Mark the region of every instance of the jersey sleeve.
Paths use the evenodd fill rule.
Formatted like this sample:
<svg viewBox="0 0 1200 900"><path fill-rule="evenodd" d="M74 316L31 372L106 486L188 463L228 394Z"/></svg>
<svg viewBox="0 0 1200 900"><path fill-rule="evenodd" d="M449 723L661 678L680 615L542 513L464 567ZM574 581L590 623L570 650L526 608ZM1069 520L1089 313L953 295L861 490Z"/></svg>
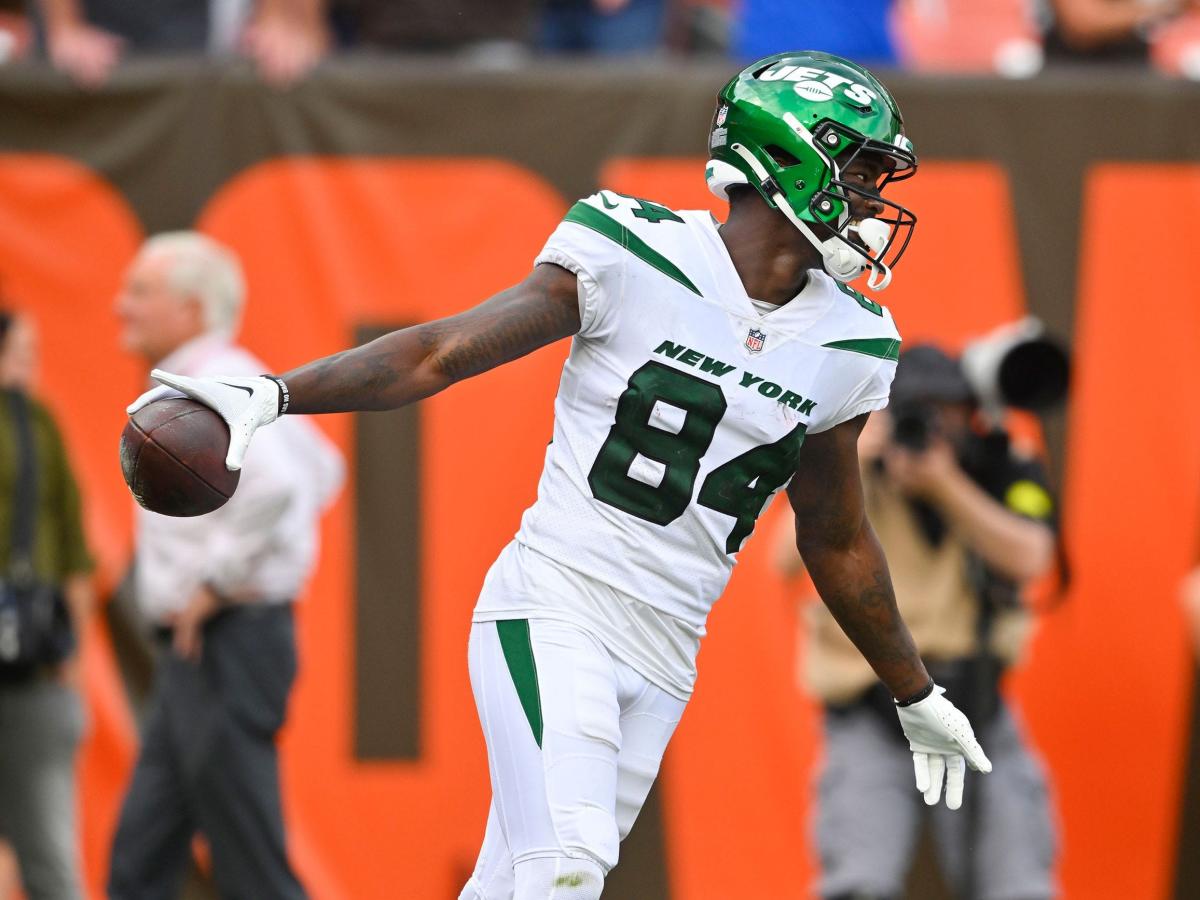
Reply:
<svg viewBox="0 0 1200 900"><path fill-rule="evenodd" d="M808 429L809 433L819 433L830 429L863 414L875 411L886 407L890 396L891 385L895 375L897 363L890 359L880 359L871 367L869 371L848 395L844 403L832 414L827 416Z"/></svg>
<svg viewBox="0 0 1200 900"><path fill-rule="evenodd" d="M808 433L820 433L859 416L887 407L900 355L902 339L890 311L853 288L822 273L815 273L833 299L826 314L806 335L828 355L822 374L827 380L826 397L808 426Z"/></svg>
<svg viewBox="0 0 1200 900"><path fill-rule="evenodd" d="M586 338L601 339L612 330L623 295L625 255L620 244L605 234L607 222L613 221L605 207L603 194L597 193L576 203L551 235L535 260L535 264L552 263L573 272L577 278L581 327L578 336Z"/></svg>

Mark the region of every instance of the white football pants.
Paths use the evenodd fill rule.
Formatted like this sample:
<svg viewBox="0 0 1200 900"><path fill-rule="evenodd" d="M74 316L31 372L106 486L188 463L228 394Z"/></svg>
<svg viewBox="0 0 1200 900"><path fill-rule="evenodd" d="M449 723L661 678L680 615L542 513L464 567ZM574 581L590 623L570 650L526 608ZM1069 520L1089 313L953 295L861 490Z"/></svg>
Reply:
<svg viewBox="0 0 1200 900"><path fill-rule="evenodd" d="M604 876L617 863L619 842L628 834L656 776L665 749L686 705L611 655L595 636L581 627L556 620L534 619L473 623L469 646L469 674L486 742L493 795L483 844L475 869L459 900L591 900L600 896Z"/></svg>

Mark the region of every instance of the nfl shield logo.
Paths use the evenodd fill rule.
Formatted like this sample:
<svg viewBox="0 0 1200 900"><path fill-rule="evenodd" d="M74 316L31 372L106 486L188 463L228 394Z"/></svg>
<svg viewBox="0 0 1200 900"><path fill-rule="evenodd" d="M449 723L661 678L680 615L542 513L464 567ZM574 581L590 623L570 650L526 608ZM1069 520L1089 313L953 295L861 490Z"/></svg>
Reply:
<svg viewBox="0 0 1200 900"><path fill-rule="evenodd" d="M750 329L745 341L746 348L751 352L758 352L762 350L765 343L766 334L760 330Z"/></svg>
<svg viewBox="0 0 1200 900"><path fill-rule="evenodd" d="M718 111L715 124L718 126L724 125L728 114L728 106L722 105Z"/></svg>

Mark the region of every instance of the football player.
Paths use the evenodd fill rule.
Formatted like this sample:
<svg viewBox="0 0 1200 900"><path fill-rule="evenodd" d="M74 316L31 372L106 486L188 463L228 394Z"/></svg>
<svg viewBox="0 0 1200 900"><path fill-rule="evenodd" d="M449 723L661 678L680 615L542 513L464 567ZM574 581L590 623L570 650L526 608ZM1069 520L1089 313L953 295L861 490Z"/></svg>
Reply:
<svg viewBox="0 0 1200 900"><path fill-rule="evenodd" d="M180 391L216 409L231 427L227 466L237 469L254 431L284 414L385 410L412 403L557 340L571 337L537 499L489 572L475 610L469 641L470 677L487 746L493 794L483 846L462 900L595 900L660 766L662 754L692 692L705 620L758 516L778 491L786 489L796 516L797 544L822 599L892 694L913 754L917 786L929 804L961 802L965 769L991 769L966 720L931 680L897 611L886 563L864 511L855 443L869 413L886 405L901 341L888 311L847 284L863 275L870 290L886 288L916 220L908 210L881 196L888 183L912 175L918 164L893 97L871 73L844 59L817 52L794 52L763 59L736 75L720 92L710 134L707 184L731 206L723 226L705 211L679 211L604 189L573 205L523 281L464 313L402 330L278 376L191 379L155 371L161 384L129 409Z"/></svg>

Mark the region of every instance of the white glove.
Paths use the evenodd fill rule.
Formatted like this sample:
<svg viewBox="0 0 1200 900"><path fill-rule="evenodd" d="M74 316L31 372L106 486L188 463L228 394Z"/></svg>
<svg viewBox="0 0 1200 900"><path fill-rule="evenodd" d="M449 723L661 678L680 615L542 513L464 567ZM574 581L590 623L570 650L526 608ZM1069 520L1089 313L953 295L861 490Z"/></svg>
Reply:
<svg viewBox="0 0 1200 900"><path fill-rule="evenodd" d="M151 373L152 378L164 386L151 389L127 407L126 411L130 416L149 403L182 394L210 407L224 419L230 429L230 442L225 465L231 471L240 470L253 433L259 427L273 422L286 407L287 398L278 382L266 376L193 378L174 374L155 369Z"/></svg>
<svg viewBox="0 0 1200 900"><path fill-rule="evenodd" d="M913 753L917 789L922 792L927 805L936 805L940 799L944 776L946 784L946 806L952 810L961 807L966 766L985 774L991 771L992 766L976 739L967 717L944 697L945 689L935 685L933 692L922 700L909 706L896 706L900 721Z"/></svg>

